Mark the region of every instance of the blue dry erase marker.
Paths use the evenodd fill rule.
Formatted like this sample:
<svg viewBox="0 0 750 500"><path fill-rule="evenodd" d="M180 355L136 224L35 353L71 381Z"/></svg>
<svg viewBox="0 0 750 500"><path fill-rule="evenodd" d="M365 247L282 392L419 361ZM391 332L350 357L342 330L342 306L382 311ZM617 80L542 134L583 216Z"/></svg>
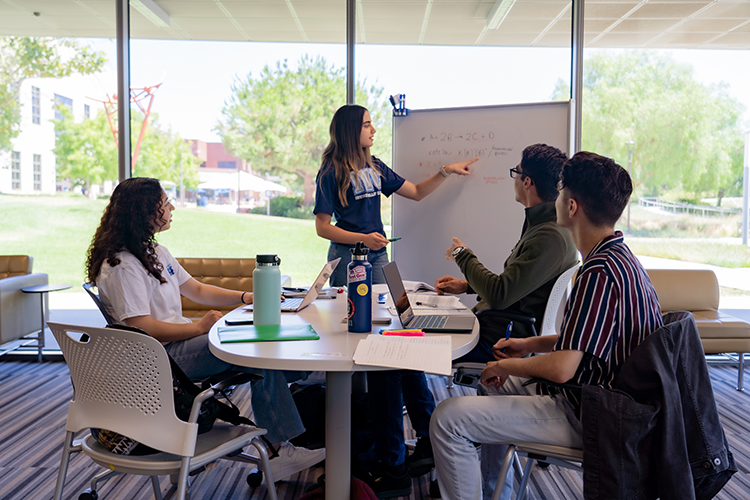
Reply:
<svg viewBox="0 0 750 500"><path fill-rule="evenodd" d="M506 329L506 334L505 339L506 341L509 340L512 331L513 323L514 322L510 321ZM503 349L502 353L505 354L507 347Z"/></svg>

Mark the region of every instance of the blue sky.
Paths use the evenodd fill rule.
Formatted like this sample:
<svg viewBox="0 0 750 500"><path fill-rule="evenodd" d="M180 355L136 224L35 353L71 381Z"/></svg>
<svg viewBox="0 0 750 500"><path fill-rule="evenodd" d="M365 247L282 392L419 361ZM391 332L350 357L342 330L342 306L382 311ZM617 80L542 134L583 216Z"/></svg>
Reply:
<svg viewBox="0 0 750 500"><path fill-rule="evenodd" d="M386 94L405 93L408 107L416 109L545 101L549 99L559 78L568 81L570 77L570 49L357 45L355 54L358 79L384 87ZM213 142L220 140L213 130L225 101L231 94L231 85L235 78L259 74L264 66L286 59L293 65L303 54L319 55L337 67L345 67L346 51L345 45L236 42L197 42L133 40L131 44L131 84L135 87L154 84L164 78L164 83L157 92L153 110L159 114L159 122L177 132L184 138ZM728 83L731 94L750 108L750 51L673 50L669 52L678 60L691 63L695 69L697 79L703 83ZM115 67L115 40L89 41L95 47L106 52Z"/></svg>

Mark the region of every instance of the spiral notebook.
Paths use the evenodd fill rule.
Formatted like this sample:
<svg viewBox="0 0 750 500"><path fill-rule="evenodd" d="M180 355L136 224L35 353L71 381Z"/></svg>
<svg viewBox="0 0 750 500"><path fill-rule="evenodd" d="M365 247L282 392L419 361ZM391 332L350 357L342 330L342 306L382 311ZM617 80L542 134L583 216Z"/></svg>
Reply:
<svg viewBox="0 0 750 500"><path fill-rule="evenodd" d="M303 340L319 340L319 336L315 331L312 326L308 325L249 325L218 327L217 331L220 343L261 342Z"/></svg>

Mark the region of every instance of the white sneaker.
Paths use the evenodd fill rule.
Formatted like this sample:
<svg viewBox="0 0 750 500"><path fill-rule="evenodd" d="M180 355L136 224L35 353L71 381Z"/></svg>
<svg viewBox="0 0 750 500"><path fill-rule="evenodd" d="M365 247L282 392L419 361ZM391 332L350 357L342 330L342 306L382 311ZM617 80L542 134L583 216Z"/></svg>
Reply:
<svg viewBox="0 0 750 500"><path fill-rule="evenodd" d="M278 452L278 456L270 460L270 466L274 481L279 481L301 471L309 468L321 461L325 459L325 448L312 450L295 446L288 442L282 443Z"/></svg>

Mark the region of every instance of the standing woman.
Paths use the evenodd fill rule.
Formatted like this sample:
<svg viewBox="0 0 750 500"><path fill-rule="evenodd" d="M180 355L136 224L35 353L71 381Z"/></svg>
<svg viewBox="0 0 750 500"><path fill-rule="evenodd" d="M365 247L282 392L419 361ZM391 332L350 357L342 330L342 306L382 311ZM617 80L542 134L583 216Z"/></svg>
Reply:
<svg viewBox="0 0 750 500"><path fill-rule="evenodd" d="M373 284L385 283L382 269L388 262L386 248L387 242L380 214L380 195L389 196L394 193L407 198L418 201L434 191L450 174L469 175L469 165L478 159L446 165L432 176L416 185L395 173L379 159L369 154L376 131L367 108L357 105L344 105L335 113L330 126L330 142L322 155L322 165L317 176L316 200L314 209L317 235L331 241L328 254L329 261L341 256L342 262L330 277L330 286L342 286L346 284L346 265L351 259L350 249L360 240L371 250L367 258L372 265ZM332 216L336 216L336 225L331 224Z"/></svg>
<svg viewBox="0 0 750 500"><path fill-rule="evenodd" d="M418 201L431 193L452 174L466 175L470 174L470 166L476 159L444 166L431 177L416 185L395 173L378 158L371 156L370 149L376 132L367 109L357 105L344 105L335 113L330 126L330 142L323 154L321 167L318 174L315 209L317 235L331 241L328 254L328 261L341 257L344 264L351 260L350 249L360 240L370 249L368 259L372 266L373 284L385 283L383 268L388 262L386 251L387 243L380 213L380 195L389 196L394 193ZM410 370L392 370L388 371L367 372L368 388L374 445L363 458L364 479L381 499L411 494L411 478L429 471L433 463L429 435L430 417L435 408L434 398L429 390L424 373ZM405 403L413 426L419 439L415 452L406 460L403 423L403 407ZM344 286L347 282L347 266L343 264L337 267L330 280L331 286ZM335 214L336 225L330 224Z"/></svg>

